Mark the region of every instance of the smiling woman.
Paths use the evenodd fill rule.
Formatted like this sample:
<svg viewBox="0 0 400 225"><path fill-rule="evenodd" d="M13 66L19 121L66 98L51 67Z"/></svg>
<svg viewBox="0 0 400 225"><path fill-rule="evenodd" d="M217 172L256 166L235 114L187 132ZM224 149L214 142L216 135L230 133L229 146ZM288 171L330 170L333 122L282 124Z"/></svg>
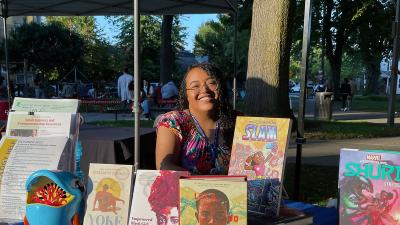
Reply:
<svg viewBox="0 0 400 225"><path fill-rule="evenodd" d="M187 170L193 174L227 174L229 164L231 147L235 122L235 114L232 109L226 96L225 88L222 82L223 75L221 71L212 64L195 64L189 68L180 86L178 110L169 112L163 115L159 120L157 127L156 160L156 169Z"/></svg>

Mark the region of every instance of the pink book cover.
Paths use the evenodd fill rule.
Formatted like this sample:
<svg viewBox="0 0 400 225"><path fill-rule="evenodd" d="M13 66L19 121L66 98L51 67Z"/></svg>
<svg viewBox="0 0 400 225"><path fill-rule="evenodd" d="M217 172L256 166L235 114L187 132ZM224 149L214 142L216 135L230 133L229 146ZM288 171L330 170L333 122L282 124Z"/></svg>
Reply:
<svg viewBox="0 0 400 225"><path fill-rule="evenodd" d="M229 170L229 175L243 175L247 176L248 182L248 210L254 212L264 214L268 216L277 216L279 212L286 152L288 146L291 128L291 120L287 118L248 117L247 117L237 117L232 148Z"/></svg>
<svg viewBox="0 0 400 225"><path fill-rule="evenodd" d="M189 176L189 173L185 171L152 170L151 170L138 170L136 175L135 184L132 200L131 208L128 225L151 225L174 224L179 224L179 178L183 176Z"/></svg>

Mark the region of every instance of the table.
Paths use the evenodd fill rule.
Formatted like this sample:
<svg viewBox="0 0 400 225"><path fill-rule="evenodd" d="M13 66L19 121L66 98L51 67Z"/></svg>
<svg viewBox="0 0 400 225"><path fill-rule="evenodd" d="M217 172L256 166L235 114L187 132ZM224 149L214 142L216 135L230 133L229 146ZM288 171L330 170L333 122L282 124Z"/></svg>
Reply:
<svg viewBox="0 0 400 225"><path fill-rule="evenodd" d="M79 140L81 141L83 150L81 161L81 169L87 177L89 169L89 163L121 164L134 165L134 129L127 127L123 128L90 126L86 126L80 128ZM155 144L156 136L154 128L140 128L140 169L155 169Z"/></svg>

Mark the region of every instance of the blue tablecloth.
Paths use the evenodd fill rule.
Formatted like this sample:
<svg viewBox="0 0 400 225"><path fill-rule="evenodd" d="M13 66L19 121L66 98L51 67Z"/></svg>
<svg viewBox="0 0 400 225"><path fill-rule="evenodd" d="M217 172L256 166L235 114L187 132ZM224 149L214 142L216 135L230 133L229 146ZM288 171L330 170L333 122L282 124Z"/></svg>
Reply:
<svg viewBox="0 0 400 225"><path fill-rule="evenodd" d="M287 201L285 201L285 206L299 210L305 213L313 216L313 220L315 225L334 225L338 224L338 212L336 208L329 208L321 207L314 205L301 202Z"/></svg>

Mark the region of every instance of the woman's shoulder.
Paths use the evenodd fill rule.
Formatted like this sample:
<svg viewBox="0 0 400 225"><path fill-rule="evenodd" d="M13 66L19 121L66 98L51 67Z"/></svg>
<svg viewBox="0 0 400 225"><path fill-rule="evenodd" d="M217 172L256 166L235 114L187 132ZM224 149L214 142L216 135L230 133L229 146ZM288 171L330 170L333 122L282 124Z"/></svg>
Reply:
<svg viewBox="0 0 400 225"><path fill-rule="evenodd" d="M174 111L170 111L163 114L162 117L167 118L176 118L174 119L183 118L189 118L189 115L184 111L176 110L172 110Z"/></svg>
<svg viewBox="0 0 400 225"><path fill-rule="evenodd" d="M175 110L173 111L172 111L165 113L159 117L158 122L159 123L171 122L172 121L176 123L183 124L187 124L187 122L190 118L187 112L183 111Z"/></svg>

